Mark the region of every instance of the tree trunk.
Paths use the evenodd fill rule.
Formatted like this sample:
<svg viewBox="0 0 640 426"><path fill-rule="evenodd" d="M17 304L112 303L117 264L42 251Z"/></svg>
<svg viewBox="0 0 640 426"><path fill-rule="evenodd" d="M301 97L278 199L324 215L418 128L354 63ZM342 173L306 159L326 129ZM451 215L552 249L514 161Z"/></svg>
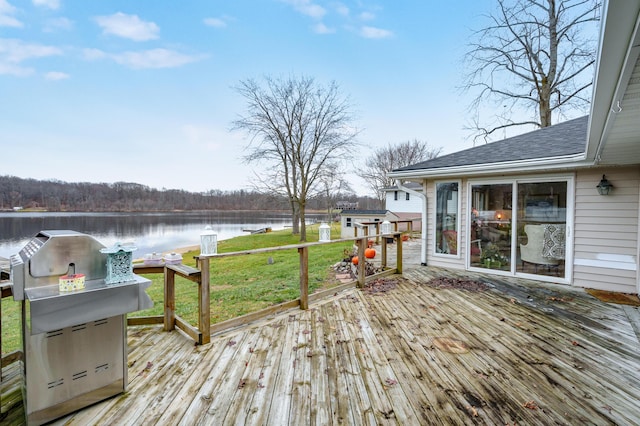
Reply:
<svg viewBox="0 0 640 426"><path fill-rule="evenodd" d="M546 76L540 81L539 103L540 127L547 127L551 126L552 122L552 117L550 105L551 105L551 99L550 86Z"/></svg>
<svg viewBox="0 0 640 426"><path fill-rule="evenodd" d="M307 241L306 236L306 218L305 207L306 206L303 205L299 206L299 210L300 230L300 242L305 242Z"/></svg>
<svg viewBox="0 0 640 426"><path fill-rule="evenodd" d="M552 115L550 107L550 100L548 96L540 98L539 108L540 120L540 127L547 127L551 126L552 122Z"/></svg>
<svg viewBox="0 0 640 426"><path fill-rule="evenodd" d="M299 208L297 204L293 199L294 198L290 198L290 205L292 216L292 235L296 235L300 233L299 218Z"/></svg>

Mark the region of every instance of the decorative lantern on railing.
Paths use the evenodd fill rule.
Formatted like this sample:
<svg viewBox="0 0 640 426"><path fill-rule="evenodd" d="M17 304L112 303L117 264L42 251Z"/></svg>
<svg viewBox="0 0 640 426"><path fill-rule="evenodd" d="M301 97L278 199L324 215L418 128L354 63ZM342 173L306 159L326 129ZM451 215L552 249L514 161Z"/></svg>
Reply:
<svg viewBox="0 0 640 426"><path fill-rule="evenodd" d="M204 231L201 235L201 244L200 251L201 249L200 255L208 256L209 255L217 254L217 234L213 230L211 226L206 226Z"/></svg>
<svg viewBox="0 0 640 426"><path fill-rule="evenodd" d="M105 284L113 284L126 282L135 280L135 276L133 272L133 256L132 252L137 249L135 246L127 244L122 244L118 242L112 247L99 249L101 253L107 254L106 275Z"/></svg>
<svg viewBox="0 0 640 426"><path fill-rule="evenodd" d="M322 222L319 228L319 241L322 242L326 242L330 241L331 237L330 236L330 227L327 223L323 222Z"/></svg>
<svg viewBox="0 0 640 426"><path fill-rule="evenodd" d="M387 235L392 233L392 224L387 220L386 220L382 222L381 227L381 234L383 235Z"/></svg>

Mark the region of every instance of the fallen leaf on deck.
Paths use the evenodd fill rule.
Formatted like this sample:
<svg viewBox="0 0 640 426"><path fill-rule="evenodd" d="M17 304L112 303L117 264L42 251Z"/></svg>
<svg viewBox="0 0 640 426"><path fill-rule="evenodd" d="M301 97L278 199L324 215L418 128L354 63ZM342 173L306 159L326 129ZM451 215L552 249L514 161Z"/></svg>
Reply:
<svg viewBox="0 0 640 426"><path fill-rule="evenodd" d="M153 363L151 362L147 362L147 364L145 368L141 370L139 374L137 375L139 376L149 372L153 366Z"/></svg>
<svg viewBox="0 0 640 426"><path fill-rule="evenodd" d="M398 383L397 380L391 378L387 378L385 381L386 384L390 386L396 385Z"/></svg>
<svg viewBox="0 0 640 426"><path fill-rule="evenodd" d="M468 406L467 409L472 416L477 417L478 415L478 413L474 406Z"/></svg>
<svg viewBox="0 0 640 426"><path fill-rule="evenodd" d="M229 347L230 347L236 344L238 342L231 340L227 343L228 348Z"/></svg>
<svg viewBox="0 0 640 426"><path fill-rule="evenodd" d="M530 400L532 401L528 401L523 404L523 407L533 410L536 410L538 407L534 400Z"/></svg>

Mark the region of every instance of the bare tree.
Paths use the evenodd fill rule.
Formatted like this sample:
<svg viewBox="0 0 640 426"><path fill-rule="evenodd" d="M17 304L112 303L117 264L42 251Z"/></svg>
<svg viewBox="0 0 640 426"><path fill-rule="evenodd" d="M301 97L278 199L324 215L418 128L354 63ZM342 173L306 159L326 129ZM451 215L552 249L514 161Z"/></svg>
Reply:
<svg viewBox="0 0 640 426"><path fill-rule="evenodd" d="M474 118L468 127L473 133L475 142L482 137L486 141L497 131L524 125L546 127L552 125L552 113L556 112L563 117L569 110L584 110L588 108L596 51L595 36L583 38L582 34L589 30L596 35L595 24L599 19L600 0L497 0L497 11L487 16L491 23L487 27L475 32L464 62L470 71L466 75L463 89L476 95L470 106ZM490 111L490 117L480 117L484 108Z"/></svg>
<svg viewBox="0 0 640 426"><path fill-rule="evenodd" d="M343 196L347 194L353 194L353 190L345 175L344 171L337 166L333 167L328 167L319 180L320 183L321 195L325 202L325 206L327 213L327 221L332 222L332 212L336 207L338 196Z"/></svg>
<svg viewBox="0 0 640 426"><path fill-rule="evenodd" d="M364 179L368 186L373 190L381 206L384 206L385 196L385 188L389 188L394 184L393 179L388 178L387 173L395 169L424 161L437 157L442 152L442 147L436 148L431 146L427 143L415 139L412 141L406 141L396 145L389 144L388 146L378 149L366 160L364 168L358 172L358 176Z"/></svg>
<svg viewBox="0 0 640 426"><path fill-rule="evenodd" d="M293 231L300 234L300 241L306 241L305 210L307 201L319 190L318 184L326 169L349 159L354 151L352 145L358 133L352 124L353 116L349 100L341 96L337 84L333 82L326 86L317 84L313 78L303 77L275 78L265 77L264 86L251 79L240 82L236 89L247 101L247 113L234 122L234 128L245 131L251 138L246 148L248 152L244 157L246 162L257 164L265 171L256 175L255 189L265 192L285 195L289 201L293 217Z"/></svg>

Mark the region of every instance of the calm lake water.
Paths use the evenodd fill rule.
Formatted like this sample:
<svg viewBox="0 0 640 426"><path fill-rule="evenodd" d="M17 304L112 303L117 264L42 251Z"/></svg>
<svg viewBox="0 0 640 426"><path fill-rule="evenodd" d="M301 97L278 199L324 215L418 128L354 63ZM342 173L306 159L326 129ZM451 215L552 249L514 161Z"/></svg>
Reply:
<svg viewBox="0 0 640 426"><path fill-rule="evenodd" d="M212 227L219 241L247 234L243 229L258 229L266 227L278 230L291 226L291 215L279 212L223 212L208 211L204 212L150 213L0 213L0 257L8 258L22 249L30 239L42 230L71 230L89 234L108 247L118 242L124 243L131 242L137 247L133 257L141 257L151 252L163 253L176 249L200 244L200 235L208 224ZM321 218L311 215L310 220Z"/></svg>

